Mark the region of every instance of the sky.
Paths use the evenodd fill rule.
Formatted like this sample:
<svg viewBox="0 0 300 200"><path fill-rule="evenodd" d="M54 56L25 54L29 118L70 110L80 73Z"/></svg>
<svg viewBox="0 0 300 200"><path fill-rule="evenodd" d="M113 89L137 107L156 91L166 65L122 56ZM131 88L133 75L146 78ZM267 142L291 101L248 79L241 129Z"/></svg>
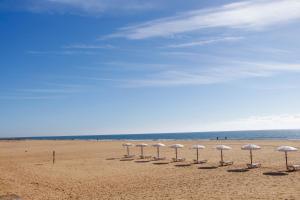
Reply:
<svg viewBox="0 0 300 200"><path fill-rule="evenodd" d="M244 1L222 0L192 0L186 1L174 0L0 0L0 137L111 134L241 130L282 129L300 129L300 0L260 0Z"/></svg>

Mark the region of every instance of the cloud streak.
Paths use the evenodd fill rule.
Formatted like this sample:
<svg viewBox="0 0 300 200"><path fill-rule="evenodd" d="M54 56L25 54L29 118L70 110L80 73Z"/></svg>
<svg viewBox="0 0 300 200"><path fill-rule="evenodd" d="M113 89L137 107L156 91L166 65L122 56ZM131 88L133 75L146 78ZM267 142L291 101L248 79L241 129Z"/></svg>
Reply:
<svg viewBox="0 0 300 200"><path fill-rule="evenodd" d="M265 114L253 116L237 117L232 119L216 121L212 122L201 123L202 119L194 119L186 121L182 119L176 123L170 123L166 122L155 126L151 124L149 126L137 129L114 131L120 133L126 133L130 132L135 133L144 133L142 132L158 133L167 132L165 133L176 132L194 132L219 131L231 131L254 130L273 130L296 129L300 129L300 116L299 112L294 114Z"/></svg>
<svg viewBox="0 0 300 200"><path fill-rule="evenodd" d="M291 22L300 19L300 1L296 0L256 0L252 1L246 1L224 5L222 6L209 9L203 9L187 12L173 17L160 19L132 26L124 27L120 31L107 37L124 37L130 39L142 39L154 37L163 37L190 32L200 31L209 28L229 28L251 30L260 30L272 26Z"/></svg>
<svg viewBox="0 0 300 200"><path fill-rule="evenodd" d="M56 99L60 99L69 97L70 95L88 92L93 88L89 85L69 84L60 84L50 83L46 84L44 83L45 87L34 88L30 88L16 89L8 94L6 95L0 95L0 100L41 100Z"/></svg>
<svg viewBox="0 0 300 200"><path fill-rule="evenodd" d="M98 49L111 49L115 48L114 46L110 45L95 45L79 44L75 44L71 45L66 45L61 48L68 49L91 49L89 50Z"/></svg>
<svg viewBox="0 0 300 200"><path fill-rule="evenodd" d="M147 1L129 0L22 0L21 2L17 0L4 0L0 4L4 7L9 8L13 8L24 9L33 12L44 12L59 13L63 14L68 13L75 14L79 14L97 15L106 13L110 11L120 11L124 12L141 11L152 9L155 5ZM118 5L122 4L122 6Z"/></svg>
<svg viewBox="0 0 300 200"><path fill-rule="evenodd" d="M225 37L221 38L217 38L204 40L199 41L195 41L186 43L176 44L166 46L166 47L171 48L183 48L197 46L201 46L211 44L222 42L232 42L244 39L243 37Z"/></svg>
<svg viewBox="0 0 300 200"><path fill-rule="evenodd" d="M94 51L91 50L97 50L95 49L71 49L69 50L65 50L47 51L41 51L31 50L26 52L27 54L34 55L59 55L61 56L66 55L70 56L79 55L96 55L100 54L100 52Z"/></svg>
<svg viewBox="0 0 300 200"><path fill-rule="evenodd" d="M207 131L222 131L243 130L262 130L283 129L299 129L300 127L300 114L280 114L276 115L271 115L251 116L246 118L242 118L234 120L231 120L213 123L207 125L203 125L205 126L200 128Z"/></svg>
<svg viewBox="0 0 300 200"><path fill-rule="evenodd" d="M283 73L300 73L300 63L265 63L243 62L232 62L223 65L219 67L208 68L204 70L195 69L189 70L178 70L174 71L170 70L163 71L149 75L142 79L132 79L127 81L126 87L168 87L172 86L193 85L205 85L222 83L237 80L251 78L261 78L274 76Z"/></svg>

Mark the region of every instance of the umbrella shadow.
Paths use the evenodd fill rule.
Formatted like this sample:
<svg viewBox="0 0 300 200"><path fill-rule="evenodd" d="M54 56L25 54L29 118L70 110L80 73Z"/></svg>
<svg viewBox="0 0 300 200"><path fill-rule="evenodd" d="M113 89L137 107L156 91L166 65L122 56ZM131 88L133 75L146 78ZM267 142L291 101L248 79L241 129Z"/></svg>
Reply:
<svg viewBox="0 0 300 200"><path fill-rule="evenodd" d="M198 167L198 169L217 169L219 167L215 166L200 166L202 167Z"/></svg>
<svg viewBox="0 0 300 200"><path fill-rule="evenodd" d="M237 172L235 173L247 172L250 170L246 168L238 168L236 169L228 169L227 172Z"/></svg>
<svg viewBox="0 0 300 200"><path fill-rule="evenodd" d="M19 195L13 194L8 194L10 195L6 195L0 196L0 200L21 200L21 197L17 196Z"/></svg>
<svg viewBox="0 0 300 200"><path fill-rule="evenodd" d="M39 166L45 165L42 163L37 163L34 165ZM1 199L0 198L0 200L1 200Z"/></svg>
<svg viewBox="0 0 300 200"><path fill-rule="evenodd" d="M179 163L174 165L176 167L188 167L192 165L191 163Z"/></svg>
<svg viewBox="0 0 300 200"><path fill-rule="evenodd" d="M265 175L272 176L284 176L288 175L288 173L284 171L268 171L270 172L266 172L262 173Z"/></svg>
<svg viewBox="0 0 300 200"><path fill-rule="evenodd" d="M106 158L106 160L116 160L121 158Z"/></svg>
<svg viewBox="0 0 300 200"><path fill-rule="evenodd" d="M120 159L120 161L133 161L135 159L131 158L122 158L124 159Z"/></svg>
<svg viewBox="0 0 300 200"><path fill-rule="evenodd" d="M147 163L152 161L150 160L137 160L134 162L139 163Z"/></svg>
<svg viewBox="0 0 300 200"><path fill-rule="evenodd" d="M155 162L152 164L157 165L162 165L169 164L169 162Z"/></svg>

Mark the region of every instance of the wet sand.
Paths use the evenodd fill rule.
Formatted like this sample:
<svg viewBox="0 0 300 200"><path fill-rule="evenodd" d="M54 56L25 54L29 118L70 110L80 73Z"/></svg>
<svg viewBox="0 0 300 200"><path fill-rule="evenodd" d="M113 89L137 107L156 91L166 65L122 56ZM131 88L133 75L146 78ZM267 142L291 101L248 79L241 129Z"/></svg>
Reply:
<svg viewBox="0 0 300 200"><path fill-rule="evenodd" d="M160 141L168 145L176 143L184 144L185 148L179 150L179 157L185 157L189 162L196 158L195 150L189 148L194 144L206 145L206 149L199 151L201 159L207 159L209 163L201 165L193 165L189 167L176 167L174 163L163 165L156 165L151 162L139 162L131 161L107 160L109 158L119 158L126 153L126 149L121 146L125 141L0 141L0 195L15 194L25 200L40 199L130 199L296 199L300 199L300 172L282 174L274 173L285 169L284 153L275 151L276 146L288 145L300 148L300 141L269 141L265 140L255 141L199 141ZM253 143L260 145L263 149L254 152L254 161L262 164L262 168L241 172L237 169L244 168L249 161L249 152L240 149L242 144ZM216 145L221 143L231 146L232 150L224 152L224 159L234 161L234 165L209 170L209 166L217 166L220 159L220 152L212 148ZM169 158L174 157L174 150L166 147L161 149L161 156ZM300 152L289 153L289 162L300 164ZM148 146L145 150L145 155L156 155L156 149ZM52 150L56 150L56 163L52 163ZM133 147L130 152L139 155L139 148ZM145 143L152 144L157 143L152 141L144 141ZM135 144L140 142L131 142Z"/></svg>

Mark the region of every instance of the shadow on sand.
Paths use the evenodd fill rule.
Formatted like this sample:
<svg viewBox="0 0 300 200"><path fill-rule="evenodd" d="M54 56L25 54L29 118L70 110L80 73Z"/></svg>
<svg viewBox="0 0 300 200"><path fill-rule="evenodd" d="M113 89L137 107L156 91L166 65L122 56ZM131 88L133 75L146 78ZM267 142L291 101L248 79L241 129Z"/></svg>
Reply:
<svg viewBox="0 0 300 200"><path fill-rule="evenodd" d="M117 160L121 158L119 158L106 158L106 160Z"/></svg>
<svg viewBox="0 0 300 200"><path fill-rule="evenodd" d="M179 163L174 165L176 167L188 167L192 165L191 163Z"/></svg>
<svg viewBox="0 0 300 200"><path fill-rule="evenodd" d="M236 169L230 169L226 171L229 172L237 172L235 173L247 172L250 170L246 168L238 168Z"/></svg>
<svg viewBox="0 0 300 200"><path fill-rule="evenodd" d="M8 194L10 195L6 195L0 196L0 200L22 200L21 197L17 196L19 195L12 194Z"/></svg>
<svg viewBox="0 0 300 200"><path fill-rule="evenodd" d="M134 162L139 163L147 163L152 161L150 160L137 160Z"/></svg>
<svg viewBox="0 0 300 200"><path fill-rule="evenodd" d="M198 167L198 169L215 169L219 167L216 166L200 166L202 167Z"/></svg>
<svg viewBox="0 0 300 200"><path fill-rule="evenodd" d="M165 165L170 163L168 162L155 162L152 164L157 165Z"/></svg>
<svg viewBox="0 0 300 200"><path fill-rule="evenodd" d="M272 176L284 176L288 175L288 173L283 171L271 171L270 172L266 172L262 173L265 175Z"/></svg>
<svg viewBox="0 0 300 200"><path fill-rule="evenodd" d="M131 158L122 158L124 159L120 159L120 161L133 161L135 159Z"/></svg>

